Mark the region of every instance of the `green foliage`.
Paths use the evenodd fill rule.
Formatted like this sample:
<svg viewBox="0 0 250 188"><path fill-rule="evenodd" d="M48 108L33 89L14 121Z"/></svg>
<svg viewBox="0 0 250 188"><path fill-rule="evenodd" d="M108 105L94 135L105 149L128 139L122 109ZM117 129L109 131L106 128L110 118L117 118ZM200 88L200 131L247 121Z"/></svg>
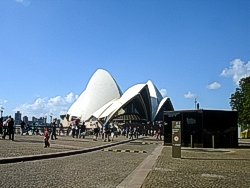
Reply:
<svg viewBox="0 0 250 188"><path fill-rule="evenodd" d="M247 78L242 78L239 83L239 88L236 88L236 89L235 93L231 95L230 101L230 105L232 109L233 110L237 110L238 112L239 120L239 124L242 126L243 130L247 128L250 128L250 77L245 77Z"/></svg>

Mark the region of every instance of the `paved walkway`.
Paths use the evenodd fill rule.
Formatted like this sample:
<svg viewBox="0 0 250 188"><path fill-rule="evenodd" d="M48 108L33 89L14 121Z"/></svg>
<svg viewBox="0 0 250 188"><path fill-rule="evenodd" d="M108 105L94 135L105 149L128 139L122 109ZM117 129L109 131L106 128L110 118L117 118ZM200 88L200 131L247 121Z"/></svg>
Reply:
<svg viewBox="0 0 250 188"><path fill-rule="evenodd" d="M38 136L34 135L30 136L27 135L23 136L19 135L15 135L15 139L16 140L12 141L6 138L5 140L4 140L0 138L0 158L11 157L21 156L28 155L34 155L38 154L53 153L57 152L74 150L94 147L98 146L105 145L112 143L116 143L118 142L128 140L124 137L120 137L116 138L113 142L103 142L102 138L97 140L98 141L93 141L92 137L90 136L89 136L84 139L73 138L69 136L58 136L58 140L50 140L51 146L50 148L44 148L44 143L43 136Z"/></svg>
<svg viewBox="0 0 250 188"><path fill-rule="evenodd" d="M43 136L32 135L28 135L22 136L17 134L14 141L7 139L0 139L0 164L9 163L19 162L43 159L50 158L60 157L78 154L90 152L95 151L114 146L125 143L130 142L126 137L120 136L109 142L105 142L100 138L96 141L92 140L92 136L88 136L85 138L74 138L67 136L58 136L58 140L50 140L51 144L49 148L44 148Z"/></svg>
<svg viewBox="0 0 250 188"><path fill-rule="evenodd" d="M153 166L154 166L157 159L161 153L163 147L164 146L160 145L152 152L152 154L147 157L135 170L120 183L117 187L118 188L140 188L142 185L148 174L152 169L153 171Z"/></svg>
<svg viewBox="0 0 250 188"><path fill-rule="evenodd" d="M51 148L43 148L43 137L39 136L24 136L16 135L15 141L5 140L0 140L0 164L0 170L8 174L12 174L14 179L8 181L5 176L1 176L6 180L0 179L0 186L3 187L16 185L16 181L15 177L22 177L24 172L27 176L36 176L36 173L41 174L40 170L32 173L32 175L30 173L27 169L41 169L40 163L49 163L54 172L58 167L54 166L55 162L51 161L60 161L67 166L71 167L63 170L71 173L77 170L78 166L83 164L76 161L89 161L88 163L95 169L96 164L91 165L94 156L97 164L107 173L105 176L99 168L97 175L100 179L100 181L94 186L90 183L92 178L81 175L81 178L89 178L85 182L85 186L80 183L82 181L76 181L70 186L78 187L113 187L119 184L120 182L131 187L135 186L140 187L152 167L160 152L159 148L162 148L162 141L150 140L145 139L141 140L133 140L132 142L124 137L119 137L112 142L104 142L101 140L93 141L91 136L84 139L74 139L70 137L60 137L56 140L51 140ZM70 154L78 154L84 152L100 150L105 147L110 147L111 145L115 149L123 150L128 149L146 151L146 153L139 154L134 153L121 154L113 152L93 152L93 154L81 155L76 155L69 158L68 157L53 160L53 157L61 157L64 153L66 157ZM118 168L112 173L108 170L105 170L104 158L102 157L112 159L112 163L108 164L109 168ZM116 174L113 180L113 184L106 183L108 176L106 175L111 174L120 172L120 175ZM61 186L57 179L53 179L54 185L62 187L68 186L70 182L66 182ZM34 183L24 181L20 187L28 185L32 186ZM82 174L91 173L92 169L87 171L87 165L81 173ZM131 176L128 175L135 169L136 169L133 173L136 178L131 180ZM51 160L45 160L43 162L38 159L51 158ZM26 161L39 160L34 162L19 163L28 160ZM22 171L13 171L12 168L22 169ZM42 187L39 180L37 183L37 187ZM55 172L58 173L57 177L63 175L59 172ZM105 178L105 180L101 181L103 174ZM128 187L121 184L120 187ZM73 171L69 170L74 166ZM122 143L128 143L126 144L119 145ZM159 149L154 150L155 147ZM74 162L70 160L75 159ZM129 162L127 165L125 161ZM3 165L4 162L7 165ZM42 178L43 176L38 175Z"/></svg>
<svg viewBox="0 0 250 188"><path fill-rule="evenodd" d="M241 187L246 187L250 188L250 139L246 140L241 140L240 148L234 149L215 149L193 148L182 148L182 158L180 159L172 158L171 151L172 147L164 147L161 154L156 161L155 165L148 175L142 186L144 188L166 187L177 188L184 187L182 188L191 187L203 187L207 188L214 187L230 188Z"/></svg>
<svg viewBox="0 0 250 188"><path fill-rule="evenodd" d="M152 188L163 187L228 187L250 187L250 172L249 168L250 164L250 140L241 140L241 147L234 149L220 149L186 148L182 148L182 159L174 159L171 155L171 147L164 146L160 144L154 139L146 139L144 140L135 140L130 147L143 149L143 144L156 142L155 149L150 152L141 163L137 164L133 171L121 179L114 179L114 182L121 182L117 184L106 184L104 187L113 187L115 185L119 188L133 187L131 188L148 187ZM93 141L91 136L84 139L79 139L68 137L58 137L58 140L51 140L51 148L43 148L43 137L39 136L24 136L16 135L14 142L9 140L0 140L0 163L6 163L24 161L24 159L31 160L58 157L93 151L112 146L120 149L128 147L128 145L119 146L120 143L131 142L124 137L119 137L113 142ZM16 176L20 176L22 172L9 171L13 165L14 171L16 165L22 167L22 169L29 168L34 165L41 168L40 162L30 163L23 166L22 163L4 166L0 166L1 171L8 171ZM122 155L111 152L104 155L104 153L94 154L92 156L100 156L95 159L102 161L103 156L111 157L115 160ZM129 161L137 155L130 153L123 156ZM85 184L89 187L103 187L101 184ZM0 187L5 187L7 179L4 183L3 178L0 182ZM86 187L82 184L75 181L75 187ZM86 155L86 159L91 163L91 155ZM12 179L10 185L14 187L16 179ZM62 187L72 185L68 182L60 185ZM65 158L62 160L66 162L70 159ZM56 185L60 186L55 178ZM26 188L28 182L23 184ZM78 168L77 162L74 169ZM88 175L88 181L92 181ZM144 154L140 155L141 160ZM56 165L53 169L58 169ZM92 171L89 168L88 172ZM103 176L100 173L99 177ZM49 161L45 163L51 163Z"/></svg>

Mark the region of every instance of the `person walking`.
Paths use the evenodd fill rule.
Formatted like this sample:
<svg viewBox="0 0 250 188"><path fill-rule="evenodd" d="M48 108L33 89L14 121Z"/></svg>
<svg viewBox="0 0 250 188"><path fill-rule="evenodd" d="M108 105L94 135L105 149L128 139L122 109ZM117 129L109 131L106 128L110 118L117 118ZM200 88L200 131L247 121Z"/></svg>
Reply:
<svg viewBox="0 0 250 188"><path fill-rule="evenodd" d="M96 141L97 141L99 132L99 128L98 123L97 121L94 129L94 131L93 129L94 135L93 140Z"/></svg>
<svg viewBox="0 0 250 188"><path fill-rule="evenodd" d="M130 126L129 131L129 139L133 139L134 133L134 128L133 130L132 126Z"/></svg>
<svg viewBox="0 0 250 188"><path fill-rule="evenodd" d="M25 131L25 126L26 124L23 120L20 125L21 125L20 135L21 134L22 136Z"/></svg>
<svg viewBox="0 0 250 188"><path fill-rule="evenodd" d="M44 145L45 143L44 148L49 147L50 147L49 139L50 137L49 132L47 127L45 128L44 137Z"/></svg>
<svg viewBox="0 0 250 188"><path fill-rule="evenodd" d="M110 129L108 121L106 124L105 122L104 129L104 142L108 141L109 143L110 139L109 136L110 138Z"/></svg>
<svg viewBox="0 0 250 188"><path fill-rule="evenodd" d="M110 132L111 141L114 141L114 139L116 132L116 127L113 125L111 125Z"/></svg>
<svg viewBox="0 0 250 188"><path fill-rule="evenodd" d="M8 133L8 122L6 119L3 123L3 130L2 139L6 139L5 138Z"/></svg>
<svg viewBox="0 0 250 188"><path fill-rule="evenodd" d="M56 139L54 140L58 139L56 137L56 119L54 119L52 125L52 129L51 140L52 140Z"/></svg>
<svg viewBox="0 0 250 188"><path fill-rule="evenodd" d="M80 133L79 137L80 139L82 135L83 139L85 138L86 128L84 120L80 127Z"/></svg>
<svg viewBox="0 0 250 188"><path fill-rule="evenodd" d="M0 134L3 135L3 118L1 116L0 121Z"/></svg>
<svg viewBox="0 0 250 188"><path fill-rule="evenodd" d="M162 126L160 124L158 128L156 135L157 134L156 140L157 139L158 140L162 140L162 136L161 138L162 134Z"/></svg>
<svg viewBox="0 0 250 188"><path fill-rule="evenodd" d="M15 133L14 128L14 119L12 118L11 117L8 123L9 136L9 140L15 141L14 140L14 131Z"/></svg>
<svg viewBox="0 0 250 188"><path fill-rule="evenodd" d="M75 138L76 130L76 125L77 127L76 122L77 121L73 121L72 124L72 137Z"/></svg>

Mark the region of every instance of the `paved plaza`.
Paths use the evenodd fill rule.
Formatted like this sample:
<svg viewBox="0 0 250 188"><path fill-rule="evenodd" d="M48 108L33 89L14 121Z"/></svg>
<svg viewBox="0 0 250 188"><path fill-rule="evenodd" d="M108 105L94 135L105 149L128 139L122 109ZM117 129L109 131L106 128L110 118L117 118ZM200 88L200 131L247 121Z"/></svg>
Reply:
<svg viewBox="0 0 250 188"><path fill-rule="evenodd" d="M196 149L182 148L182 158L180 159L172 158L171 151L171 147L164 147L161 154L158 159L153 169L149 174L144 182L142 186L143 188L166 187L198 187L208 187L206 188L214 187L218 188L223 187L229 188L250 187L250 148L228 149Z"/></svg>
<svg viewBox="0 0 250 188"><path fill-rule="evenodd" d="M15 141L5 140L0 139L0 161L3 159L30 156L39 156L63 152L64 153L92 148L96 149L90 152L74 155L66 155L62 157L53 157L46 159L40 159L29 161L0 164L0 187L91 187L95 188L128 187L219 187L250 187L250 140L245 140L241 142L242 147L235 149L212 149L190 148L182 148L182 159L176 159L172 158L170 146L163 146L163 141L158 141L154 138L145 138L131 141L124 137L119 137L112 142L93 141L91 136L84 139L79 139L66 136L59 136L57 140L51 140L51 148L43 148L44 145L42 136L24 136L16 135ZM111 144L115 144L106 150L97 149Z"/></svg>

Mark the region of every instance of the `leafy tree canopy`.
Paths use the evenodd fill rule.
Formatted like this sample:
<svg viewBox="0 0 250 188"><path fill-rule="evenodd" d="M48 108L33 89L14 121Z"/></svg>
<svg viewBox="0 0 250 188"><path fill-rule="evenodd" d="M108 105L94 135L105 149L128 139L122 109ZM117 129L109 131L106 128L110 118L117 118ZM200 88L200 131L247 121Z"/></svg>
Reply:
<svg viewBox="0 0 250 188"><path fill-rule="evenodd" d="M230 105L232 109L233 110L237 110L238 112L239 119L239 123L242 127L243 129L250 128L250 76L248 77L240 79L239 85L238 89L237 87L235 93L232 94L230 100Z"/></svg>

